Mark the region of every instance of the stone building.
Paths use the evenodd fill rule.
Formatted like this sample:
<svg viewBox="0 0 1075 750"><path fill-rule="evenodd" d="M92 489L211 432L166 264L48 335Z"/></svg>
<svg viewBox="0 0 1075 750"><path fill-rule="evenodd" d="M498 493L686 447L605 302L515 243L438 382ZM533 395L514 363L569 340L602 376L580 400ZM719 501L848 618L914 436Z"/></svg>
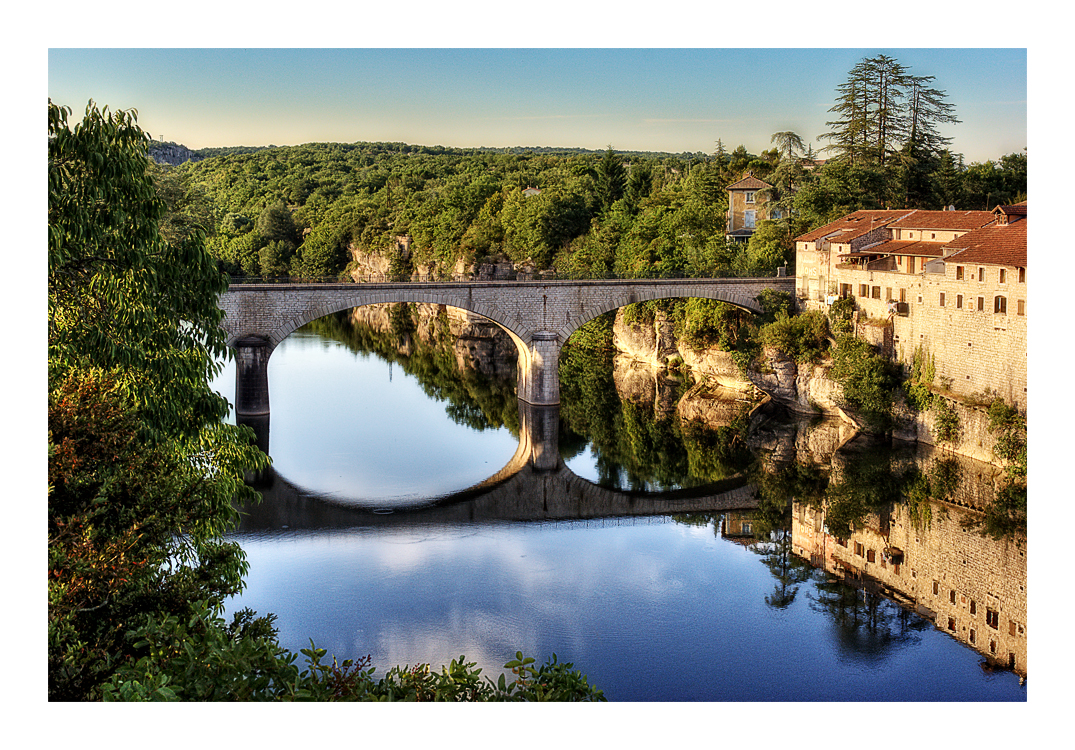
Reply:
<svg viewBox="0 0 1075 750"><path fill-rule="evenodd" d="M854 297L858 322L867 322L872 341L896 359L908 365L919 351L932 358L936 367L935 384L959 396L998 396L1025 411L1027 395L1026 254L1027 203L998 207L992 211L933 211L911 210L858 211L796 238L796 292L803 309L827 309L837 298Z"/></svg>
<svg viewBox="0 0 1075 750"><path fill-rule="evenodd" d="M729 198L729 205L726 228L726 236L732 239L745 241L754 233L757 222L777 217L770 217L769 203L760 193L774 187L748 173L744 178L728 186Z"/></svg>

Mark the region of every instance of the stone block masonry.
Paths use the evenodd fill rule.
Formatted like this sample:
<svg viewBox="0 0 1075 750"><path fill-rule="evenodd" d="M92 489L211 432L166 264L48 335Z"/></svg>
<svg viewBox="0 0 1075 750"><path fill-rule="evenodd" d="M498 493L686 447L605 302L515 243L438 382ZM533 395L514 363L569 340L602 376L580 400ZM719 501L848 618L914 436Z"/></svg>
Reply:
<svg viewBox="0 0 1075 750"><path fill-rule="evenodd" d="M579 327L602 314L632 303L661 299L695 297L719 300L755 312L761 311L756 298L765 288L794 294L794 277L729 279L445 282L441 283L321 284L235 284L218 301L224 312L228 343L239 351L244 362L266 364L274 348L293 331L312 320L343 310L375 303L426 303L461 308L492 320L508 332L519 350L519 398L531 404L559 404L558 359L563 342ZM261 398L262 376L249 371L245 377L258 384L259 394L248 398L242 383L237 382L237 401L249 401L261 413L268 413L267 391ZM243 350L253 346L262 350L256 357Z"/></svg>

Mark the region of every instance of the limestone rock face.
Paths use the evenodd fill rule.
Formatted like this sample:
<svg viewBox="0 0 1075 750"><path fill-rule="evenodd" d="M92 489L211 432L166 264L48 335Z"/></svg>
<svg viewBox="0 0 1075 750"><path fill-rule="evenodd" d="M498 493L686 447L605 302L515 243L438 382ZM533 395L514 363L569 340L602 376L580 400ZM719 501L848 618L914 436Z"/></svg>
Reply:
<svg viewBox="0 0 1075 750"><path fill-rule="evenodd" d="M740 391L754 391L753 384L743 376L737 364L730 353L717 349L696 350L681 343L678 348L679 353L684 362L690 369L696 380L704 379L716 384L725 389Z"/></svg>
<svg viewBox="0 0 1075 750"><path fill-rule="evenodd" d="M386 279L390 269L390 259L377 253L371 253L350 243L348 250L354 264L351 271L351 276L355 281L376 280Z"/></svg>
<svg viewBox="0 0 1075 750"><path fill-rule="evenodd" d="M772 397L796 411L800 411L797 387L798 370L795 361L779 350L767 347L763 352L762 366L760 370L750 370L749 377L753 383Z"/></svg>
<svg viewBox="0 0 1075 750"><path fill-rule="evenodd" d="M181 144L152 142L148 149L148 154L157 164L177 165L189 161L198 161L204 158Z"/></svg>
<svg viewBox="0 0 1075 750"><path fill-rule="evenodd" d="M488 376L500 378L514 377L518 359L518 349L506 331L488 319L458 308L449 307L445 308L448 321L449 332L455 337L453 346L458 366L462 368L472 368ZM435 305L426 305L430 308L440 308Z"/></svg>
<svg viewBox="0 0 1075 750"><path fill-rule="evenodd" d="M423 303L416 305L415 336L424 345L435 345L444 334L453 336L452 349L460 369L472 369L491 377L514 379L518 354L515 344L504 330L487 319L460 309L433 304ZM383 333L390 333L392 329L390 305L377 304L353 308L351 315L352 321ZM415 341L409 336L398 344L400 353L409 357L415 350Z"/></svg>
<svg viewBox="0 0 1075 750"><path fill-rule="evenodd" d="M829 365L799 365L791 358L779 350L767 347L763 352L761 368L750 371L750 380L759 388L794 411L807 414L820 412L827 415L842 415L843 411L840 406L842 390L839 384L828 378Z"/></svg>
<svg viewBox="0 0 1075 750"><path fill-rule="evenodd" d="M650 324L627 324L624 320L624 308L617 310L613 329L614 343L619 352L639 362L645 363L656 368L664 367L670 358L679 354L676 344L672 325L663 312L657 310L654 321Z"/></svg>
<svg viewBox="0 0 1075 750"><path fill-rule="evenodd" d="M678 398L681 387L681 380L664 369L657 368L628 356L617 354L613 360L613 378L620 400L652 407L655 416L661 419L668 418L676 411Z"/></svg>

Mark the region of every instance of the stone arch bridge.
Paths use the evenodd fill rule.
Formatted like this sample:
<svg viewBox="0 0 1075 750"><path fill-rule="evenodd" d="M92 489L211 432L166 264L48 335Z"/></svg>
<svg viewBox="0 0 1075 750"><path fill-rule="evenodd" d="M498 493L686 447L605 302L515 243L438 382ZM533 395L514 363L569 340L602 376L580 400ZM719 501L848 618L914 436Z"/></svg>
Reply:
<svg viewBox="0 0 1075 750"><path fill-rule="evenodd" d="M559 404L558 360L561 347L571 333L593 318L632 303L650 300L692 297L719 300L753 312L761 312L756 298L765 288L794 294L794 277L773 278L549 281L484 281L413 283L293 283L233 284L220 298L229 345L237 351L236 413L248 415L269 414L267 365L273 349L293 331L312 320L346 309L372 304L409 302L439 304L463 309L490 319L507 331L519 350L517 398L533 405Z"/></svg>

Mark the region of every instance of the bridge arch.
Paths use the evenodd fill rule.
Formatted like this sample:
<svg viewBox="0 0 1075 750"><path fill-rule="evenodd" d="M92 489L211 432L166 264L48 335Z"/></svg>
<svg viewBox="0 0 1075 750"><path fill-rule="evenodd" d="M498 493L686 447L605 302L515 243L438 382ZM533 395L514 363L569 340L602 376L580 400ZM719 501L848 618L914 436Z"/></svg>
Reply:
<svg viewBox="0 0 1075 750"><path fill-rule="evenodd" d="M721 301L755 314L763 312L760 306L753 298L748 298L742 294L718 288L713 290L695 289L685 294L663 289L628 294L622 299L610 299L587 310L589 317L575 316L555 331L561 344L565 343L570 335L587 323L606 313L640 302L673 299L701 298Z"/></svg>

